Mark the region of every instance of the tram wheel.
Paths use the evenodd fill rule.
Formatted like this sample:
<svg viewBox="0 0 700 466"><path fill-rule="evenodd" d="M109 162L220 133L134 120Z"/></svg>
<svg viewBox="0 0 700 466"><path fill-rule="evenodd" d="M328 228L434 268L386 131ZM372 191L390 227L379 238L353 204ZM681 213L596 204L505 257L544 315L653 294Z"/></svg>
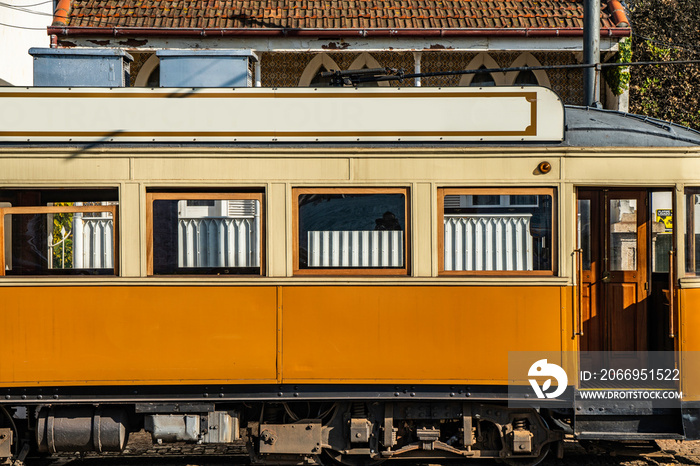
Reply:
<svg viewBox="0 0 700 466"><path fill-rule="evenodd" d="M4 407L0 405L0 427L5 428L10 428L13 433L13 445L11 445L11 454L17 455L18 451L19 437L19 431L16 424L13 419L11 413Z"/></svg>

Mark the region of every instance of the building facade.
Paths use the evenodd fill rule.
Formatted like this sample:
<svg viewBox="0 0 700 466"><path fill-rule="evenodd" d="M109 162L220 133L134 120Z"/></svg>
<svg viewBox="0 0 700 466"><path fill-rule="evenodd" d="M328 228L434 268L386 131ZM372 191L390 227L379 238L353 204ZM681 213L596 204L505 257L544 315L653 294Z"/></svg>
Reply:
<svg viewBox="0 0 700 466"><path fill-rule="evenodd" d="M255 86L270 87L325 86L328 80L320 75L323 71L371 68L391 68L410 73L541 66L553 66L548 70L499 72L429 77L365 84L372 86L464 86L539 85L553 89L567 104L583 104L582 69L556 69L557 65L581 64L583 43L583 8L580 2L481 1L280 1L174 1L138 2L134 0L60 0L50 33L54 47L109 47L126 49L133 57L131 86L159 86L159 59L154 52L165 49L250 49L258 58L252 71ZM616 54L631 32L624 10L617 0L601 5L601 61L616 60ZM604 84L600 99L606 108L627 110L626 91L617 97L611 90L621 91Z"/></svg>

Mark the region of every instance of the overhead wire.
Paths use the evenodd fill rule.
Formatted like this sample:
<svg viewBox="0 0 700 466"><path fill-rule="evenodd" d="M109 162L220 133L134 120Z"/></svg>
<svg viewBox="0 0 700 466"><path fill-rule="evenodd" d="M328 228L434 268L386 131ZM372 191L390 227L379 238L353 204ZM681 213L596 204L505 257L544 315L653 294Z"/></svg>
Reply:
<svg viewBox="0 0 700 466"><path fill-rule="evenodd" d="M332 85L356 84L368 82L389 81L399 81L412 78L458 76L472 74L537 71L541 70L568 69L579 69L592 68L601 69L615 67L623 67L657 65L700 65L700 60L675 60L673 61L648 61L613 63L548 65L544 66L518 67L492 68L484 68L469 70L445 71L414 73L405 73L403 69L384 68L338 71L330 71L321 73L322 77L332 78Z"/></svg>
<svg viewBox="0 0 700 466"><path fill-rule="evenodd" d="M28 7L32 7L54 2L54 0L47 0L40 2L31 4L19 5L12 5L16 7L21 7L23 8ZM2 2L0 2L0 3L4 3Z"/></svg>
<svg viewBox="0 0 700 466"><path fill-rule="evenodd" d="M670 48L682 49L690 52L696 54L700 54L700 48L694 47L690 45L684 44L680 45L651 38L640 35L633 32L632 35L641 39L647 41Z"/></svg>
<svg viewBox="0 0 700 466"><path fill-rule="evenodd" d="M17 8L0 3L0 7L3 7L11 9L17 11L25 13L33 14L42 16L46 16L53 17L54 15L50 13L40 12L30 10L26 9Z"/></svg>
<svg viewBox="0 0 700 466"><path fill-rule="evenodd" d="M531 71L555 69L580 68L592 67L596 65L584 64L573 64L571 65L555 65L531 67L498 68L490 69L466 70L446 72L426 73L419 73L420 77L442 76L497 72L524 71ZM602 68L616 66L662 65L685 64L698 63L698 61L692 60L684 60L682 61L655 61L639 62L617 63L602 63L597 66ZM29 10L28 7L36 6L48 3L52 3L55 0L45 0L47 1L24 5L13 5L0 1L0 7L4 7L32 14L51 17L54 16L53 14ZM641 39L668 47L688 50L693 53L700 54L700 49L686 44L681 45L650 38L637 34L633 30L632 35ZM418 74L405 74L401 73L397 76L384 76L382 80L409 79L409 78L418 77ZM45 28L40 28L23 26L4 23L0 23L0 26L30 30L45 30ZM104 18L88 18L89 22L99 23L104 21ZM370 80L374 80L373 77L363 77L359 82L364 82ZM108 20L106 24L101 24L102 27L111 27Z"/></svg>
<svg viewBox="0 0 700 466"><path fill-rule="evenodd" d="M0 23L0 26L3 26L7 27L20 29L29 30L45 31L47 27L40 28L21 26L4 23Z"/></svg>
<svg viewBox="0 0 700 466"><path fill-rule="evenodd" d="M0 7L3 7L17 11L30 14L49 17L53 17L53 13L48 13L32 10L28 8L40 5L53 2L53 0L50 0L42 2L26 5L14 5L4 2L0 1ZM5 23L0 21L0 26L6 27L26 30L45 31L47 26L45 27L34 27Z"/></svg>

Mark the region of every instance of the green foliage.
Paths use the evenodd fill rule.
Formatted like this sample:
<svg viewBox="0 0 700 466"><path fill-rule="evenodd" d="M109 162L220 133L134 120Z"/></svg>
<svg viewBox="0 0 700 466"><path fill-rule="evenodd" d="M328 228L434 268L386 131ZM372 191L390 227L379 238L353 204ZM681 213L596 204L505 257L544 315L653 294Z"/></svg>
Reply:
<svg viewBox="0 0 700 466"><path fill-rule="evenodd" d="M53 214L53 223L52 240L53 248L52 267L56 269L69 268L73 268L73 237L72 233L73 223L73 213L65 213L63 214ZM56 203L55 206L72 206L74 203ZM65 233L65 241L63 234L62 229Z"/></svg>
<svg viewBox="0 0 700 466"><path fill-rule="evenodd" d="M655 45L653 41L647 39L644 44L647 48L651 57L655 60L662 61L667 61L672 59L672 52L674 49L659 46Z"/></svg>
<svg viewBox="0 0 700 466"><path fill-rule="evenodd" d="M606 81L612 92L616 95L620 95L629 88L630 81L631 77L629 68L627 67L616 66L614 67L607 68L604 75ZM632 49L631 40L627 39L622 39L619 44L619 49L615 56L614 63L627 63L632 61Z"/></svg>
<svg viewBox="0 0 700 466"><path fill-rule="evenodd" d="M695 60L700 59L700 0L630 0L628 4L630 11L633 30L636 37L632 44L632 50L636 61L664 61ZM700 129L700 64L660 65L635 67L632 71L630 86L630 111Z"/></svg>

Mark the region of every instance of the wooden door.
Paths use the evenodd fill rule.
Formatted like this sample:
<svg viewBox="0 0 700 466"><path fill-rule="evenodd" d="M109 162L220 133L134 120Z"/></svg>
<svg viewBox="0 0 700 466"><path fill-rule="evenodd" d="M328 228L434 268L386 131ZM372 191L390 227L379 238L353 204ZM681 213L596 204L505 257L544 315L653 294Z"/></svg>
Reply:
<svg viewBox="0 0 700 466"><path fill-rule="evenodd" d="M623 191L601 189L579 191L578 201L579 229L579 247L581 251L581 308L583 334L580 341L581 351L647 351L647 342L646 300L648 291L647 229L648 219L646 202L647 194L645 190L629 190Z"/></svg>
<svg viewBox="0 0 700 466"><path fill-rule="evenodd" d="M587 351L604 351L604 315L601 305L602 282L600 281L601 269L601 256L600 252L601 240L601 234L600 195L600 191L580 191L578 198L578 247L581 252L579 271L581 275L580 281L581 329L580 350Z"/></svg>
<svg viewBox="0 0 700 466"><path fill-rule="evenodd" d="M647 228L648 222L647 195L646 191L608 191L603 194L605 205L605 220L602 281L605 312L608 317L609 332L607 350L615 352L647 351L647 312L646 308L648 291Z"/></svg>

